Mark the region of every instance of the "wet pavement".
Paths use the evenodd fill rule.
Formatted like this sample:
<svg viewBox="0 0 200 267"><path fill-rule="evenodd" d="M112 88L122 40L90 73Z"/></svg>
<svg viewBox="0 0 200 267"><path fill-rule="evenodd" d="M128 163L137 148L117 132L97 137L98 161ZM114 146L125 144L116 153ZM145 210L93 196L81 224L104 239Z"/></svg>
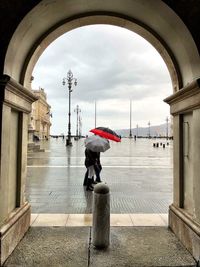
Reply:
<svg viewBox="0 0 200 267"><path fill-rule="evenodd" d="M169 145L164 148L160 146L157 148L153 147L153 143L157 142L166 144L168 142L162 139L139 139L135 142L134 139L122 139L121 143L110 142L111 148L104 153L101 153L101 161L103 168L101 175L102 180L109 185L111 193L111 213L119 214L120 213L168 213L168 207L172 201L172 142L168 141ZM26 191L27 198L32 207L32 213L54 213L77 214L84 214L92 212L92 197L93 193L85 191L83 184L84 175L86 170L84 164L84 139L77 141L73 141L73 147L65 147L65 141L60 138L56 139L53 138L48 141L40 142L42 148L45 148L45 152L28 153L28 167Z"/></svg>
<svg viewBox="0 0 200 267"><path fill-rule="evenodd" d="M48 142L43 142L46 152L32 153L28 155L28 175L26 192L29 200L32 205L31 226L25 236L5 263L5 267L20 266L59 266L73 267L84 266L107 267L116 266L125 267L129 266L142 267L146 266L163 267L197 266L193 258L167 226L167 214L168 207L172 200L172 143L164 149L161 147L154 149L152 145L155 140L140 139L136 141L127 139L123 139L121 144L112 143L110 150L103 154L101 159L103 167L102 179L108 183L111 193L110 240L109 248L100 250L93 247L92 224L92 218L91 209L92 192L86 192L82 184L85 171L84 162L84 149L83 140L76 141L72 147L65 147L64 141L52 139Z"/></svg>

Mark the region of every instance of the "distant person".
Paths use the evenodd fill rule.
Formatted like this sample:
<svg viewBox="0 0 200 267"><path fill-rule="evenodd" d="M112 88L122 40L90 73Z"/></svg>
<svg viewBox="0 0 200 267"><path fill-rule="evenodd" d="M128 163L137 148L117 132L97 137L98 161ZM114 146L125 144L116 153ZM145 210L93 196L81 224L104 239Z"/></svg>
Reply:
<svg viewBox="0 0 200 267"><path fill-rule="evenodd" d="M39 141L39 137L35 135L33 137L34 142L35 141Z"/></svg>
<svg viewBox="0 0 200 267"><path fill-rule="evenodd" d="M96 174L96 181L95 183L101 182L100 176L100 172L102 168L100 162L100 152L94 152L86 148L85 151L85 165L87 169L87 171L85 175L84 184L85 185L87 185L86 190L93 191L93 185L92 185L94 181L94 177Z"/></svg>

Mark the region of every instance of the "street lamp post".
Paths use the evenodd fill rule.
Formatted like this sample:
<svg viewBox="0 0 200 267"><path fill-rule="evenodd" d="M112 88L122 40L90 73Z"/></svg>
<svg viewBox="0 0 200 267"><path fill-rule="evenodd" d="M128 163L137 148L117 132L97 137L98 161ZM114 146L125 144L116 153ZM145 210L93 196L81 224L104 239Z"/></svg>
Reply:
<svg viewBox="0 0 200 267"><path fill-rule="evenodd" d="M137 138L138 136L138 125L137 123L136 128L137 128L136 132Z"/></svg>
<svg viewBox="0 0 200 267"><path fill-rule="evenodd" d="M96 127L96 114L97 116L96 111L96 99L95 102L95 129Z"/></svg>
<svg viewBox="0 0 200 267"><path fill-rule="evenodd" d="M79 129L78 131L79 127L79 113L81 112L81 108L80 110L79 105L77 105L75 110L74 108L74 113L75 111L77 116L76 131L76 140L80 139L79 138Z"/></svg>
<svg viewBox="0 0 200 267"><path fill-rule="evenodd" d="M149 120L148 124L149 128L149 134L148 132L149 139L151 137L150 128L150 126L151 124Z"/></svg>
<svg viewBox="0 0 200 267"><path fill-rule="evenodd" d="M80 114L79 116L79 138L80 140L82 133L81 135L82 129L82 120Z"/></svg>
<svg viewBox="0 0 200 267"><path fill-rule="evenodd" d="M130 99L130 129L129 138L132 138L132 102Z"/></svg>
<svg viewBox="0 0 200 267"><path fill-rule="evenodd" d="M72 145L71 138L71 95L73 82L74 80L74 84L76 87L77 83L77 79L73 77L73 74L71 70L69 70L67 74L67 78L64 77L63 80L63 87L66 83L66 81L68 85L69 97L69 109L68 118L69 116L68 123L68 138L66 140L66 146L70 146Z"/></svg>
<svg viewBox="0 0 200 267"><path fill-rule="evenodd" d="M166 138L168 141L168 126L169 118L167 116L166 121Z"/></svg>

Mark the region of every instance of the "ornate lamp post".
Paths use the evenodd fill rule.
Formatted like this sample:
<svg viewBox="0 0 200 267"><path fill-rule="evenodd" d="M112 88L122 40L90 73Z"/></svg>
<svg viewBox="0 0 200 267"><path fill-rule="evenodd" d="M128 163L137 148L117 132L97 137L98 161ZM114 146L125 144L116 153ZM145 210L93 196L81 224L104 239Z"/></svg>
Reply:
<svg viewBox="0 0 200 267"><path fill-rule="evenodd" d="M80 115L79 116L79 138L80 140L82 133L81 135L82 129L82 119Z"/></svg>
<svg viewBox="0 0 200 267"><path fill-rule="evenodd" d="M79 125L79 113L81 112L81 108L80 110L79 105L77 105L75 110L74 108L74 113L75 111L77 116L76 131L76 140L80 139L79 138L79 129L78 131Z"/></svg>
<svg viewBox="0 0 200 267"><path fill-rule="evenodd" d="M73 77L73 74L71 70L69 70L67 74L67 78L64 77L63 80L63 87L66 83L67 81L69 93L69 110L68 117L69 115L68 126L68 138L66 140L66 146L70 146L72 145L71 138L71 95L73 82L74 80L74 84L76 87L77 83L77 79Z"/></svg>

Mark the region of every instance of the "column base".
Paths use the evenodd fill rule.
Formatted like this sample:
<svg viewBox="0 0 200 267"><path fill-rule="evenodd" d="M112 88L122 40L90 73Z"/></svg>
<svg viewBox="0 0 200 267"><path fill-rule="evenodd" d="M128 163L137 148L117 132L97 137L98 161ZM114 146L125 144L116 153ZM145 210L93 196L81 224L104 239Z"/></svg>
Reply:
<svg viewBox="0 0 200 267"><path fill-rule="evenodd" d="M189 215L184 210L173 205L172 204L169 208L169 226L171 229L193 256L197 262L200 260L200 224L198 223Z"/></svg>
<svg viewBox="0 0 200 267"><path fill-rule="evenodd" d="M29 203L25 203L24 206L17 209L10 215L8 219L0 228L0 265L1 267L8 257L12 252L23 237L30 225L31 211L30 207L31 207Z"/></svg>

